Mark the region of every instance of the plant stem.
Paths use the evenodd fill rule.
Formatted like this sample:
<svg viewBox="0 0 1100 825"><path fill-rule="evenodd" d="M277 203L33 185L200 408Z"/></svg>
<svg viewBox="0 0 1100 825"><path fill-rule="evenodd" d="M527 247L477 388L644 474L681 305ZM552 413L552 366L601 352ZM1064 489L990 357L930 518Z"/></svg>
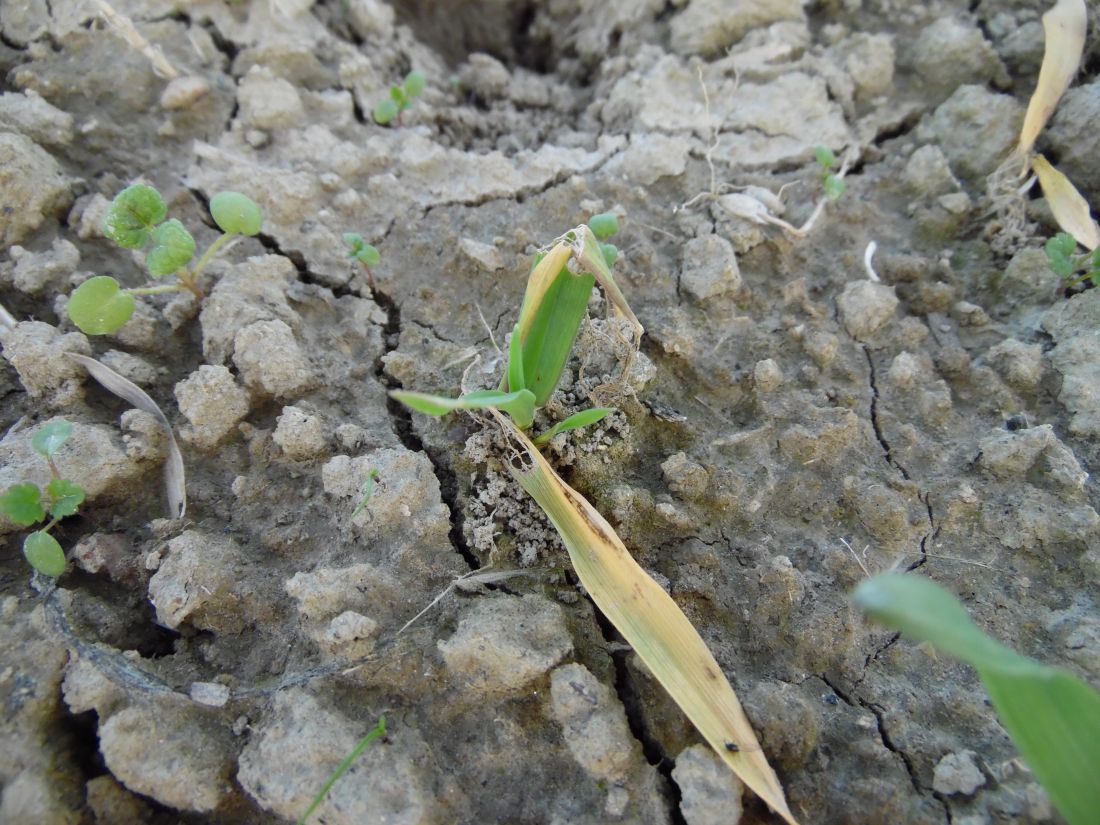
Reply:
<svg viewBox="0 0 1100 825"><path fill-rule="evenodd" d="M203 254L190 274L191 279L195 282L197 289L197 282L206 266L219 249L223 246L230 240L236 237L238 233L225 233L214 241Z"/></svg>
<svg viewBox="0 0 1100 825"><path fill-rule="evenodd" d="M1064 283L1064 288L1069 289L1076 285L1085 281L1090 280L1097 276L1100 272L1096 271L1090 271L1079 277L1072 280L1069 280Z"/></svg>
<svg viewBox="0 0 1100 825"><path fill-rule="evenodd" d="M188 288L182 281L181 283L161 285L162 286L128 289L124 290L126 293L134 295L148 295L161 294L173 291L179 291Z"/></svg>

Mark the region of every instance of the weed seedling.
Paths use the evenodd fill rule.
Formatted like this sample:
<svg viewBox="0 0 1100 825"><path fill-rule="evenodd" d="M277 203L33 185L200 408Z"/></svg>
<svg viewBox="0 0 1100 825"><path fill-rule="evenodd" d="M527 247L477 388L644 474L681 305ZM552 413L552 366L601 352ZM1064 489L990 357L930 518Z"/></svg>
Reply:
<svg viewBox="0 0 1100 825"><path fill-rule="evenodd" d="M838 161L834 153L826 146L820 145L815 148L815 158L821 170L823 189L826 197L832 200L838 200L844 192L846 187L846 182L833 171L838 168Z"/></svg>
<svg viewBox="0 0 1100 825"><path fill-rule="evenodd" d="M372 741L384 736L386 732L385 716L381 716L376 726L369 731L337 767L313 800L307 809L297 821L297 825L304 825L326 796L334 785Z"/></svg>
<svg viewBox="0 0 1100 825"><path fill-rule="evenodd" d="M608 267L613 267L618 258L619 250L614 244L607 242L610 237L618 233L620 227L618 217L612 212L598 214L589 219L588 225L598 240L600 249L603 254Z"/></svg>
<svg viewBox="0 0 1100 825"><path fill-rule="evenodd" d="M368 506L373 493L375 481L380 483L380 475L377 469L372 467L368 471L364 494L358 505L352 513L352 519L356 516Z"/></svg>
<svg viewBox="0 0 1100 825"><path fill-rule="evenodd" d="M343 239L349 248L348 258L358 260L367 275L369 284L372 291L375 285L370 267L380 263L381 257L379 252L373 245L366 243L362 236L357 233L343 233Z"/></svg>
<svg viewBox="0 0 1100 825"><path fill-rule="evenodd" d="M200 302L204 296L200 285L201 275L214 255L231 240L239 235L254 236L260 231L262 220L261 207L245 195L234 192L220 192L210 200L211 217L223 232L203 253L193 268L189 266L196 250L195 239L178 219L167 219L167 207L160 193L153 187L139 183L128 187L118 194L112 202L103 226L104 234L122 248L138 249L152 243L146 257L146 267L153 280L174 274L175 282L143 288L123 289L115 278L101 275L90 278L73 291L68 304L68 316L81 331L93 335L115 333L131 318L135 307L135 296L189 290Z"/></svg>
<svg viewBox="0 0 1100 825"><path fill-rule="evenodd" d="M1100 287L1100 248L1085 254L1077 255L1077 242L1073 236L1068 233L1062 232L1049 239L1045 245L1045 250L1051 269L1063 279L1065 287L1069 288L1085 281L1090 281L1095 286Z"/></svg>
<svg viewBox="0 0 1100 825"><path fill-rule="evenodd" d="M401 85L391 85L389 97L375 105L372 114L375 122L382 126L394 121L397 126L401 126L401 113L409 107L414 99L422 94L426 81L424 74L414 70L409 73Z"/></svg>
<svg viewBox="0 0 1100 825"><path fill-rule="evenodd" d="M54 461L54 456L72 433L72 423L60 419L44 425L32 438L32 448L46 460L52 476L44 491L31 482L13 485L0 499L0 510L18 526L25 527L50 519L44 526L28 535L23 542L23 553L33 569L45 575L56 578L64 572L66 565L65 555L60 545L48 532L62 519L75 514L85 498L85 491L78 485L62 477Z"/></svg>

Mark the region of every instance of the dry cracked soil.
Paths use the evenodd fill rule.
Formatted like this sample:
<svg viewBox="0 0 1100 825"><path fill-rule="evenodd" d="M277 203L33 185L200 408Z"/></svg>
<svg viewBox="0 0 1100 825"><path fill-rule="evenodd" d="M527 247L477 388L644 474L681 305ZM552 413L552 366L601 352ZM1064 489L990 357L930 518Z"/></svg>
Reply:
<svg viewBox="0 0 1100 825"><path fill-rule="evenodd" d="M999 723L973 670L864 622L847 595L867 573L912 568L956 592L984 629L1023 652L1100 684L1100 490L1088 474L1100 458L1100 289L1061 286L1041 248L1056 229L1041 197L1019 200L1013 218L989 199L987 179L1011 150L1044 52L1039 0L627 0L237 0L113 0L111 8L134 25L129 38L91 0L1 0L0 30L0 299L18 323L2 333L0 486L45 478L29 440L40 423L63 416L76 426L57 463L89 491L82 512L56 528L70 567L46 596L33 588L17 527L5 521L0 573L0 821L7 823L275 823L295 820L357 741L385 714L388 734L365 751L309 821L316 823L760 823L778 821L720 764L579 587L555 534L507 475L491 434L472 416L414 416L387 397L394 387L447 394L496 382L534 251L601 210L620 215L618 281L646 330L641 352L624 378L620 334L597 297L546 421L595 398L620 410L598 426L557 438L548 453L691 618L735 687L801 823L1040 823L1059 819ZM203 246L216 237L205 206L218 190L242 190L264 208L262 234L235 244L209 269L206 299L149 295L119 334L86 338L66 318L67 294L93 273L143 284L142 259L104 239L101 222L110 197L138 178L154 184ZM1039 143L1094 203L1100 201L1100 45L1091 35L1082 72ZM92 354L142 387L164 408L181 442L188 475L186 518L169 518L160 476L166 447L153 418L100 389L65 352ZM800 226L823 194L818 145L845 159L847 188L803 237L738 216L745 197L781 202L785 220ZM429 82L398 124L375 125L372 107L412 68ZM354 230L382 252L371 278L350 264L340 236ZM368 507L354 511L377 473Z"/></svg>

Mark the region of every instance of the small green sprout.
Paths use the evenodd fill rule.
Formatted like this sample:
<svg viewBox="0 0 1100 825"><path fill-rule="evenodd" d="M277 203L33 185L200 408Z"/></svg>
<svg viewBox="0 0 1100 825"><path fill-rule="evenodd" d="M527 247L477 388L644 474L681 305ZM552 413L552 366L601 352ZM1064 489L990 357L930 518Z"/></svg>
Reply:
<svg viewBox="0 0 1100 825"><path fill-rule="evenodd" d="M206 250L192 269L188 267L197 250L194 238L178 219L167 219L167 207L160 193L153 187L139 183L127 187L114 198L103 225L104 234L122 248L137 249L153 244L146 256L146 268L153 279L175 274L176 282L146 288L123 289L115 278L103 275L90 278L73 291L68 304L69 317L82 332L93 335L114 333L130 319L136 306L134 296L189 290L201 301L204 296L200 286L201 275L212 258L227 242L240 235L251 236L258 234L262 223L262 213L259 205L241 193L222 192L215 195L210 202L211 216L223 232Z"/></svg>
<svg viewBox="0 0 1100 825"><path fill-rule="evenodd" d="M377 469L372 467L368 471L364 494L358 505L352 513L352 519L367 507L373 494L374 483L380 481L380 475Z"/></svg>
<svg viewBox="0 0 1100 825"><path fill-rule="evenodd" d="M620 228L618 218L612 211L592 216L589 220L588 225L599 242L600 249L603 254L608 267L613 267L618 258L619 250L615 245L607 242L610 237L618 233Z"/></svg>
<svg viewBox="0 0 1100 825"><path fill-rule="evenodd" d="M411 105L412 101L423 93L426 82L425 76L421 72L413 70L407 75L403 84L391 86L388 98L378 103L374 108L372 114L376 123L383 126L395 120L397 126L401 125L401 113Z"/></svg>
<svg viewBox="0 0 1100 825"><path fill-rule="evenodd" d="M846 182L831 171L838 166L838 161L834 153L826 146L820 145L815 148L815 158L822 171L823 188L827 198L834 200L839 199L846 189Z"/></svg>
<svg viewBox="0 0 1100 825"><path fill-rule="evenodd" d="M360 740L349 754L336 768L315 797L308 808L297 821L297 825L304 825L317 808L323 801L331 789L372 741L384 736L386 732L385 716L380 716L377 724Z"/></svg>
<svg viewBox="0 0 1100 825"><path fill-rule="evenodd" d="M1045 250L1051 269L1065 281L1065 287L1069 288L1085 281L1090 281L1095 286L1100 287L1100 248L1081 255L1076 254L1077 242L1071 234L1062 232L1047 240Z"/></svg>
<svg viewBox="0 0 1100 825"><path fill-rule="evenodd" d="M392 397L414 410L437 417L458 410L496 409L508 414L519 429L528 430L533 424L536 409L546 404L557 385L586 313L589 299L597 279L614 304L626 313L630 311L611 274L606 246L597 239L608 237L618 230L618 220L612 213L592 217L589 226L581 226L564 236L549 253L537 255L517 322L511 335L507 369L498 389L469 392L456 399L409 391L391 391ZM535 445L545 445L557 434L596 423L613 410L607 408L596 408L575 413L534 438ZM570 257L576 258L575 267L570 266ZM628 317L636 322L631 311Z"/></svg>
<svg viewBox="0 0 1100 825"><path fill-rule="evenodd" d="M367 275L369 284L372 290L375 285L372 272L370 267L380 264L381 256L378 250L372 245L366 242L359 233L344 233L342 237L349 248L348 257L359 261Z"/></svg>
<svg viewBox="0 0 1100 825"><path fill-rule="evenodd" d="M46 460L52 476L44 491L32 483L15 484L0 497L0 511L19 527L27 527L50 518L46 525L27 536L23 545L23 553L33 569L47 576L57 577L63 574L66 566L65 554L60 545L48 532L62 519L75 514L85 499L85 492L80 486L62 477L54 461L54 456L72 433L72 424L60 418L41 427L32 438L32 448Z"/></svg>

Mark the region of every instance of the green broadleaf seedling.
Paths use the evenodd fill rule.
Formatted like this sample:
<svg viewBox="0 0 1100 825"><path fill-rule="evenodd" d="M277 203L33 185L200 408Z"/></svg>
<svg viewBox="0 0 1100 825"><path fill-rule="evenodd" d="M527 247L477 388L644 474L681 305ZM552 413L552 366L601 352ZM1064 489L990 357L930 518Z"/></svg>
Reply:
<svg viewBox="0 0 1100 825"><path fill-rule="evenodd" d="M51 472L51 478L44 491L32 483L20 483L9 488L0 498L0 511L19 527L27 527L49 519L45 526L29 534L24 541L22 553L35 571L56 578L64 573L66 562L64 550L48 532L63 518L76 514L85 497L85 492L79 485L62 477L53 458L72 433L72 424L59 418L43 426L32 436L31 447L45 459Z"/></svg>
<svg viewBox="0 0 1100 825"><path fill-rule="evenodd" d="M375 285L371 268L380 263L381 257L379 251L372 245L366 242L359 233L343 233L343 240L349 249L348 257L358 261L367 274L369 286L373 290Z"/></svg>
<svg viewBox="0 0 1100 825"><path fill-rule="evenodd" d="M1095 286L1100 287L1100 249L1077 255L1077 240L1066 231L1055 235L1046 242L1044 249L1051 269L1063 279L1066 289L1089 280Z"/></svg>
<svg viewBox="0 0 1100 825"><path fill-rule="evenodd" d="M914 641L929 642L944 653L967 662L977 670L1003 726L1059 811L1071 825L1095 824L1100 805L1100 786L1096 772L1100 762L1100 693L1070 672L1048 666L1019 654L981 631L955 596L927 578L914 574L886 574L867 579L856 588L852 598L871 618L903 633Z"/></svg>
<svg viewBox="0 0 1100 825"><path fill-rule="evenodd" d="M175 282L149 287L124 289L114 277L101 275L91 278L76 288L69 297L68 316L81 331L93 335L115 333L133 316L136 296L188 290L200 301L205 297L200 285L201 276L214 255L234 237L258 235L262 224L262 211L258 205L245 195L234 192L219 192L210 201L211 216L223 233L204 252L194 267L189 266L197 250L194 238L178 219L167 219L167 207L159 192L149 185L138 183L128 187L118 194L112 202L103 225L104 235L125 249L138 249L151 244L145 260L148 273L154 279L175 275Z"/></svg>
<svg viewBox="0 0 1100 825"><path fill-rule="evenodd" d="M399 127L401 123L401 113L410 107L413 100L423 93L426 83L426 78L421 72L413 70L409 73L402 84L390 86L389 97L376 104L372 112L373 119L380 125L387 125L392 121Z"/></svg>
<svg viewBox="0 0 1100 825"><path fill-rule="evenodd" d="M845 192L846 182L833 171L838 165L838 161L834 153L826 146L820 145L815 148L815 158L821 170L823 187L826 197L832 200L837 200Z"/></svg>

